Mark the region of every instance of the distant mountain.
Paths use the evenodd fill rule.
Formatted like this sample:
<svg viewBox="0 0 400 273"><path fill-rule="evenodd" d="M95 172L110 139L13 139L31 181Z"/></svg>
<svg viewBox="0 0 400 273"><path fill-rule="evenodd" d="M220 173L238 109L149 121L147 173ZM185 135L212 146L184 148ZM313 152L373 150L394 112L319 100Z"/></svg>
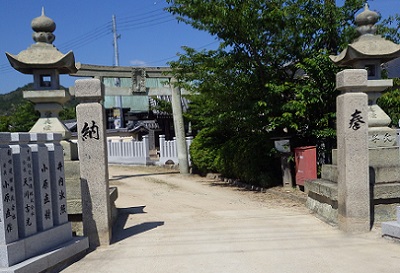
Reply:
<svg viewBox="0 0 400 273"><path fill-rule="evenodd" d="M0 116L3 116L12 115L14 110L15 106L23 102L24 101L23 96L22 94L24 90L33 90L33 83L30 83L22 87L17 88L17 89L6 94L0 94ZM68 102L65 106L69 107L70 106L74 106L77 104L73 98L72 101ZM62 89L68 90L69 89L61 86L61 90Z"/></svg>
<svg viewBox="0 0 400 273"><path fill-rule="evenodd" d="M0 116L4 116L12 114L14 107L22 102L23 102L23 97L22 92L25 90L32 90L33 88L33 83L30 83L22 87L20 87L13 91L9 93L5 94L0 94Z"/></svg>

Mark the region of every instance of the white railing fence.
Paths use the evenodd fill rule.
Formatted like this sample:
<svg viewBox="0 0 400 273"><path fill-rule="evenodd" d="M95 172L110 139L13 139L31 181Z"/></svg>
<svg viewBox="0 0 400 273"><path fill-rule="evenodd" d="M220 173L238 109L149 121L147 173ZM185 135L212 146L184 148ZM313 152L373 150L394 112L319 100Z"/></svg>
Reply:
<svg viewBox="0 0 400 273"><path fill-rule="evenodd" d="M108 163L117 163L134 164L147 165L148 162L150 162L149 151L149 141L148 136L144 136L142 141L137 141L132 138L127 138L111 139L111 138L107 140L108 156Z"/></svg>
<svg viewBox="0 0 400 273"><path fill-rule="evenodd" d="M142 141L138 141L131 138L108 138L107 142L108 152L108 162L115 164L131 164L146 165L153 164L164 165L168 162L172 162L175 164L179 164L176 139L170 140L166 140L164 134L159 136L160 143L159 160L151 160L150 157L148 136L144 136ZM187 137L186 141L188 152L193 139L193 137ZM189 164L190 162L190 155L189 157Z"/></svg>
<svg viewBox="0 0 400 273"><path fill-rule="evenodd" d="M165 165L168 161L172 161L174 164L178 164L179 162L177 148L177 142L175 137L171 140L167 140L165 139L165 135L160 135L159 139L160 141L160 156L159 161L160 165ZM189 165L190 163L190 154L189 152L190 146L193 140L193 137L186 137L186 142L187 152L189 156Z"/></svg>

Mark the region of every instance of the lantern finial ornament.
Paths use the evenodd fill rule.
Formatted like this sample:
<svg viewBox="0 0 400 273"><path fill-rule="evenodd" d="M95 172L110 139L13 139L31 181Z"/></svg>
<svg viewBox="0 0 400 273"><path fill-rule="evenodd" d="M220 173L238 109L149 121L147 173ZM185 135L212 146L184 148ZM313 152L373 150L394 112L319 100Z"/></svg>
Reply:
<svg viewBox="0 0 400 273"><path fill-rule="evenodd" d="M34 31L33 35L32 35L35 42L41 42L45 43L52 44L55 39L55 35L52 33L56 30L56 25L54 21L50 18L46 16L44 11L44 7L42 7L42 12L41 16L34 18L31 23L31 26Z"/></svg>
<svg viewBox="0 0 400 273"><path fill-rule="evenodd" d="M364 11L359 14L355 19L355 22L357 26L357 32L361 35L369 34L371 35L375 35L377 29L375 25L378 21L379 19L379 15L377 12L373 11L370 10L368 5L366 2L364 9Z"/></svg>

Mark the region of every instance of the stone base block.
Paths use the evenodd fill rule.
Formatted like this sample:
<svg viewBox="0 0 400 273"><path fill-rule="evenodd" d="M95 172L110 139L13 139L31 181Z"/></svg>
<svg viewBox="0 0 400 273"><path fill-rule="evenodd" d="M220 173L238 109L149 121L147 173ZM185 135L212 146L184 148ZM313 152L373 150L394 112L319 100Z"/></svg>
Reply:
<svg viewBox="0 0 400 273"><path fill-rule="evenodd" d="M77 198L73 199L71 197L67 196L68 219L71 222L73 234L79 236L83 236L82 211L82 204L80 195L75 197ZM118 187L110 187L110 197L111 219L111 226L114 224L118 216L118 212L115 203L118 197Z"/></svg>
<svg viewBox="0 0 400 273"><path fill-rule="evenodd" d="M375 184L382 183L390 183L400 181L400 165L397 165L393 166L376 166L370 167L370 179L374 179L372 180L375 181Z"/></svg>
<svg viewBox="0 0 400 273"><path fill-rule="evenodd" d="M328 202L328 200L335 201L337 204L337 194L338 196L337 187L337 183L328 180L322 179L319 179L315 180L306 180L304 186L305 191L309 196L314 194L326 198L325 202Z"/></svg>
<svg viewBox="0 0 400 273"><path fill-rule="evenodd" d="M384 184L393 183L400 181L400 165L387 166L374 166L370 167L370 180L375 182L375 184L379 184L384 183ZM322 166L321 173L321 178L328 181L337 182L338 180L338 176L337 165L331 165L327 164Z"/></svg>
<svg viewBox="0 0 400 273"><path fill-rule="evenodd" d="M83 231L82 213L78 214L68 214L68 220L71 224L72 228L72 232L74 236L84 236Z"/></svg>
<svg viewBox="0 0 400 273"><path fill-rule="evenodd" d="M75 256L85 252L89 246L88 239L85 237L74 237L66 242L56 247L50 249L43 254L36 256L14 265L9 267L0 267L0 273L36 273L46 271L51 268L53 268L70 260ZM52 272L59 272L59 270L55 270ZM74 261L72 259L71 263Z"/></svg>
<svg viewBox="0 0 400 273"><path fill-rule="evenodd" d="M321 177L322 179L334 182L337 182L338 180L338 176L337 165L327 164L323 164L321 170Z"/></svg>
<svg viewBox="0 0 400 273"><path fill-rule="evenodd" d="M0 267L3 266L4 267L11 266L22 261L45 252L55 246L71 240L72 236L71 229L71 224L68 222L64 224L36 234L1 247L0 260Z"/></svg>
<svg viewBox="0 0 400 273"><path fill-rule="evenodd" d="M81 202L81 195L80 174L80 170L79 161L64 161L65 171L66 190L67 200L67 210L69 214L82 213Z"/></svg>
<svg viewBox="0 0 400 273"><path fill-rule="evenodd" d="M42 117L37 120L37 121L33 127L31 128L29 132L38 133L43 133L45 129L46 131L54 133L58 133L62 135L63 139L70 138L71 134L70 132L58 118L59 117L50 117L48 118ZM42 107L39 106L44 105L45 105L45 108L50 107L46 104L37 104L35 106L35 110L38 110L39 112L43 111ZM44 110L47 111L49 110Z"/></svg>
<svg viewBox="0 0 400 273"><path fill-rule="evenodd" d="M374 200L374 222L381 223L394 220L395 219L394 215L396 215L396 207L400 205L400 199L391 201L394 203L389 203L389 200L383 200Z"/></svg>
<svg viewBox="0 0 400 273"><path fill-rule="evenodd" d="M372 148L391 147L395 147L399 145L397 142L396 130L388 127L370 127L368 131L369 139L369 147ZM387 116L379 106L375 105L376 106L377 106L374 110L382 111L382 114Z"/></svg>
<svg viewBox="0 0 400 273"><path fill-rule="evenodd" d="M397 221L393 221L391 222L385 222L381 224L382 234L384 235L393 237L398 238L400 239L400 223L396 222Z"/></svg>
<svg viewBox="0 0 400 273"><path fill-rule="evenodd" d="M322 179L316 180L309 180L305 181L304 187L305 191L308 195L306 203L306 207L316 214L326 222L332 224L337 224L338 218L337 188L337 184L331 181L326 180Z"/></svg>
<svg viewBox="0 0 400 273"><path fill-rule="evenodd" d="M34 235L24 239L25 243L25 251L27 257L32 257L40 254L56 245L63 243L67 241L71 240L72 236L71 229L71 224L68 222L64 224Z"/></svg>
<svg viewBox="0 0 400 273"><path fill-rule="evenodd" d="M336 224L338 223L338 202L337 183L328 180L320 179L312 180L305 181L304 188L308 196L306 205L311 211L315 213L326 222ZM400 204L400 182L397 183L377 184L371 190L374 200L373 201L373 223L381 223L387 221L392 221L396 219L396 209Z"/></svg>
<svg viewBox="0 0 400 273"><path fill-rule="evenodd" d="M369 148L369 166L400 166L400 156L399 147L381 147L377 148ZM333 165L337 165L337 149L333 149L332 152L332 163Z"/></svg>
<svg viewBox="0 0 400 273"><path fill-rule="evenodd" d="M78 150L77 143L73 142L69 140L64 140L59 143L63 146L64 156L64 160L67 161L78 161Z"/></svg>
<svg viewBox="0 0 400 273"><path fill-rule="evenodd" d="M337 225L338 214L338 210L331 205L327 203L321 202L319 200L312 198L308 197L306 203L306 207L316 214L326 222L330 224Z"/></svg>
<svg viewBox="0 0 400 273"><path fill-rule="evenodd" d="M381 184L376 184L373 189L373 192L374 200L381 200L381 203L386 203L382 200L392 200L392 203L399 203L400 201L400 182L395 183Z"/></svg>

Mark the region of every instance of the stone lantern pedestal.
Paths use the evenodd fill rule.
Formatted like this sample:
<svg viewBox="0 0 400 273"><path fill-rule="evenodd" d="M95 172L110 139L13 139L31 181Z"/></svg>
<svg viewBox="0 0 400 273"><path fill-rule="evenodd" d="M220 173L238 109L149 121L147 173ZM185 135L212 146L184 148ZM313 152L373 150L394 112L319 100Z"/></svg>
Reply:
<svg viewBox="0 0 400 273"><path fill-rule="evenodd" d="M23 91L23 98L29 100L35 104L35 110L40 111L40 117L33 127L31 128L30 132L44 132L46 131L53 132L61 133L64 139L69 139L71 135L70 131L69 131L59 119L59 113L63 108L63 104L67 102L70 98L69 93L65 90L30 90L28 91Z"/></svg>

